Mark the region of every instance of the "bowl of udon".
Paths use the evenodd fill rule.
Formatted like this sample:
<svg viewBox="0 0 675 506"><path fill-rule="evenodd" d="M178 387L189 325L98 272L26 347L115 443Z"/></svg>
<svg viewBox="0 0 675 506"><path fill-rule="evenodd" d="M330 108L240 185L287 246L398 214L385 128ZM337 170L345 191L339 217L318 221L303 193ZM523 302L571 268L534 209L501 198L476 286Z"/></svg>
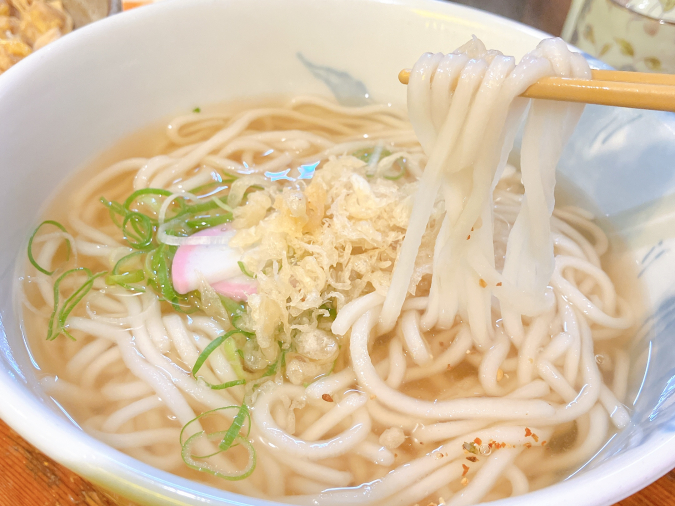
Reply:
<svg viewBox="0 0 675 506"><path fill-rule="evenodd" d="M559 40L504 19L448 3L414 0L389 2L345 0L239 1L163 2L86 26L20 62L0 77L0 201L6 229L1 256L0 417L49 456L92 481L141 504L466 505L497 501L502 505L608 505L639 490L675 466L673 345L673 177L667 168L675 153L675 122L671 114L523 99L519 94L544 75L589 78L593 62ZM412 68L407 88L395 79L402 68Z"/></svg>

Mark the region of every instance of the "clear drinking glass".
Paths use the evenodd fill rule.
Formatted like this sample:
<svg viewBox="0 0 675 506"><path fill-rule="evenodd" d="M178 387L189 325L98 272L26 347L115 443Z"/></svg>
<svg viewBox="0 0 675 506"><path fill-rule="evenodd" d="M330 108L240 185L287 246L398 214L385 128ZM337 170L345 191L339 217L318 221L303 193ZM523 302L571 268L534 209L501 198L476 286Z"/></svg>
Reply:
<svg viewBox="0 0 675 506"><path fill-rule="evenodd" d="M600 59L618 69L648 72L675 73L675 0L585 0L577 18L569 42L595 57Z"/></svg>

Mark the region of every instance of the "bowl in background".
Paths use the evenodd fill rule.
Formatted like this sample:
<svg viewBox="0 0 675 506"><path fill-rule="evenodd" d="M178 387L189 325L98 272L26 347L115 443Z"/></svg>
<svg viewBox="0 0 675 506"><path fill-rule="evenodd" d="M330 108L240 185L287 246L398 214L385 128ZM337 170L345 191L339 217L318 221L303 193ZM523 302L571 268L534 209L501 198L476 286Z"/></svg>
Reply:
<svg viewBox="0 0 675 506"><path fill-rule="evenodd" d="M121 0L62 0L64 8L73 18L74 28L79 28L110 15L118 13L122 10Z"/></svg>
<svg viewBox="0 0 675 506"><path fill-rule="evenodd" d="M6 217L0 265L0 417L44 453L97 484L142 504L203 505L228 504L268 506L272 503L226 492L154 469L95 440L80 429L39 386L40 372L26 347L13 294L16 258L23 258L27 236L41 214L41 208L62 180L124 137L166 117L201 105L267 95L314 94L332 96L349 105L372 100L405 104L405 88L396 81L398 70L411 66L423 51L451 51L475 34L487 44L519 58L547 35L502 18L456 5L426 0L260 0L253 5L248 0L168 0L88 25L23 60L0 77L0 215ZM648 315L630 353L649 368L645 378L636 378L631 426L612 439L591 463L569 480L527 495L500 501L501 506L558 505L605 506L633 493L675 467L675 346L669 345L675 322L675 238L675 177L668 168L675 155L675 120L671 114L588 106L558 169L586 192L596 206L624 235L646 291Z"/></svg>
<svg viewBox="0 0 675 506"><path fill-rule="evenodd" d="M75 29L121 11L121 0L61 0L57 2L47 2L39 0L3 0L0 4L0 68L0 75L26 56L50 43Z"/></svg>

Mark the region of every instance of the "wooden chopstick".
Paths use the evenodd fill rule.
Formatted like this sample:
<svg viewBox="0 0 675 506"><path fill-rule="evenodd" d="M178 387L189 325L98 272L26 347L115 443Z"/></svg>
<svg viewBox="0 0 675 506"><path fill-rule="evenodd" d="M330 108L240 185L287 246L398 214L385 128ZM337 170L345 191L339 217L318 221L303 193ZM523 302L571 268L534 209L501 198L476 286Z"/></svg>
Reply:
<svg viewBox="0 0 675 506"><path fill-rule="evenodd" d="M521 96L528 98L533 98L614 106L675 112L675 75L659 74L606 70L592 70L592 80L555 77L549 77L543 78L528 88ZM410 70L406 69L399 72L399 81L404 84L408 83Z"/></svg>
<svg viewBox="0 0 675 506"><path fill-rule="evenodd" d="M667 74L649 73L608 70L592 70L592 78L595 80L618 82L626 82L652 84L668 85L675 86L675 75Z"/></svg>

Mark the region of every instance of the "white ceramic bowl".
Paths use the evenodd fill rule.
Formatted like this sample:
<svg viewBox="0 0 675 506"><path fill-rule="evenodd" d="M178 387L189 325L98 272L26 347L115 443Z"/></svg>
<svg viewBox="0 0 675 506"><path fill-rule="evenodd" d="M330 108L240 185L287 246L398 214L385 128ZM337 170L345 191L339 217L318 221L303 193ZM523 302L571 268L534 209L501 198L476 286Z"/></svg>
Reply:
<svg viewBox="0 0 675 506"><path fill-rule="evenodd" d="M65 177L123 137L159 119L201 105L244 97L285 93L337 94L345 102L359 102L367 92L374 100L404 103L405 91L395 78L399 69L410 66L423 51L450 51L476 33L488 45L519 57L536 45L544 34L509 21L452 4L420 0L256 0L195 0L164 2L113 17L85 27L30 56L0 77L0 209L4 232L0 260L0 416L29 441L51 457L94 482L143 504L218 504L263 505L269 503L228 493L156 470L102 444L82 432L39 387L36 376L40 374L25 347L12 295L15 258L24 254L27 235L36 222L40 207ZM633 407L633 424L608 444L590 466L567 481L525 496L500 502L504 505L608 505L642 488L675 466L675 408L672 393L675 383L675 346L667 345L675 322L675 299L669 292L675 278L673 250L675 227L667 212L674 208L666 197L675 189L671 167L675 154L675 123L673 115L589 107L562 161L560 170L586 190L601 211L612 216L626 232L647 291L649 314L633 353L651 364ZM637 215L628 210L642 205Z"/></svg>

